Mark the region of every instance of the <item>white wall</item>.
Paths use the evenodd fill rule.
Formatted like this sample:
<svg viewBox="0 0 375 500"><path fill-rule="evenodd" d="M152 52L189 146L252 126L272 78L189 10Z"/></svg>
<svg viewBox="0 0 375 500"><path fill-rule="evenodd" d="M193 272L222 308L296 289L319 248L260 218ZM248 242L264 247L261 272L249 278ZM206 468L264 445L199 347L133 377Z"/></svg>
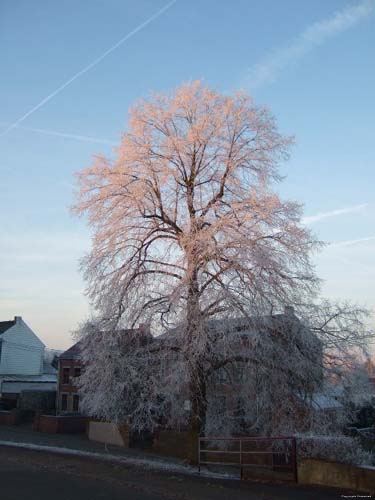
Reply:
<svg viewBox="0 0 375 500"><path fill-rule="evenodd" d="M30 328L26 324L21 318L18 318L16 324L4 332L0 337L2 344L0 364L0 375L38 375L43 373L43 359L45 346Z"/></svg>
<svg viewBox="0 0 375 500"><path fill-rule="evenodd" d="M117 424L108 422L99 422L89 421L89 429L88 438L91 440L104 443L109 444L128 447L128 444L121 433Z"/></svg>

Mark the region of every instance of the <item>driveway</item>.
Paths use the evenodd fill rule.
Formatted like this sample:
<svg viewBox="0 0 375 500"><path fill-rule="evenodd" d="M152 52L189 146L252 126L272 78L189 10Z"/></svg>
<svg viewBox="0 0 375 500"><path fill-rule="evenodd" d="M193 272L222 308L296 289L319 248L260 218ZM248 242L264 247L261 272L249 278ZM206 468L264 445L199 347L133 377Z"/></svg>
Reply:
<svg viewBox="0 0 375 500"><path fill-rule="evenodd" d="M306 500L339 499L345 492L332 489L304 487L292 484L266 484L251 482L241 482L233 480L221 480L153 471L143 468L94 460L81 457L60 455L45 452L26 450L8 447L0 447L0 480L1 500L25 499L30 500L89 500L105 499L120 500L267 500Z"/></svg>

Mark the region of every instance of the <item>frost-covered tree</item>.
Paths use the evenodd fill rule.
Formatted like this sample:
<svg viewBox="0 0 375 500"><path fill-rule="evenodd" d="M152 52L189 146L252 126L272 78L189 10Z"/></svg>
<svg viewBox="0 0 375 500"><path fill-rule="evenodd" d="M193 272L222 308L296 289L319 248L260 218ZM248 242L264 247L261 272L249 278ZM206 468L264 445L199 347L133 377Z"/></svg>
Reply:
<svg viewBox="0 0 375 500"><path fill-rule="evenodd" d="M128 130L124 133L114 159L97 156L93 164L78 175L80 188L75 209L77 214L87 214L93 233L92 251L82 263L89 294L99 318L95 327L83 328L82 335L96 340L86 342L86 362L91 365L81 381L88 394L95 383L95 369L108 371L107 384L99 390L104 402L106 390L116 395L117 409L99 411L99 398L86 397L90 411L109 418L129 418L140 427L165 415L188 420L192 438L207 428L210 378L214 372L234 364L245 364L253 382L257 371L272 373L263 383L262 404L266 405L266 394L270 395L272 376L284 386L284 402L291 412L292 400L285 397L304 389L304 397L316 384L316 343L290 328L275 336L272 317L291 306L322 339L332 339L331 356L338 356L342 334L351 341L356 337L353 330L326 334L330 322L315 321L328 313L312 305L318 286L309 256L319 245L301 222L301 206L279 198L274 186L280 180L279 163L287 159L292 139L281 135L268 109L255 106L251 98L241 93L226 97L195 82L186 84L169 95L154 95L150 100L138 102L131 110ZM135 333L123 333L142 323L150 323L154 333L161 335L158 342L142 342L131 350ZM248 340L234 341L227 328L236 317L248 322L247 330L252 332ZM171 371L166 378L156 376L164 358ZM208 325L214 318L222 327L213 329ZM343 315L334 318L337 323Z"/></svg>

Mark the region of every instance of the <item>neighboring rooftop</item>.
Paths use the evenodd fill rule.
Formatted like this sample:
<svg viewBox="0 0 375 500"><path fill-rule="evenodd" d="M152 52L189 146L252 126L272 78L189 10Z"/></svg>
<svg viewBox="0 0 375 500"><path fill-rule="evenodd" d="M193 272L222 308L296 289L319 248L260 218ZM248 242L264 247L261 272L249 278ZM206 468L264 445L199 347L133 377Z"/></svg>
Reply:
<svg viewBox="0 0 375 500"><path fill-rule="evenodd" d="M79 341L76 343L67 350L63 352L63 353L59 355L59 359L79 359L80 357L80 347L81 341Z"/></svg>
<svg viewBox="0 0 375 500"><path fill-rule="evenodd" d="M16 324L16 319L12 320L6 321L0 321L0 335L4 333L6 331L12 327Z"/></svg>
<svg viewBox="0 0 375 500"><path fill-rule="evenodd" d="M69 360L74 359L81 359L81 348L82 342L81 340L75 343L75 344L65 351L58 355L58 359L67 359ZM148 324L141 324L138 328L130 329L119 329L115 332L124 334L129 333L133 333L135 332L144 336L148 336L151 338L150 328ZM103 330L100 334L106 334Z"/></svg>
<svg viewBox="0 0 375 500"><path fill-rule="evenodd" d="M20 316L16 316L15 315L14 320L4 321L0 321L0 335L4 333L9 329L18 323L22 322L22 317Z"/></svg>
<svg viewBox="0 0 375 500"><path fill-rule="evenodd" d="M43 360L43 374L48 375L56 375L57 371L57 369L49 362L45 360Z"/></svg>

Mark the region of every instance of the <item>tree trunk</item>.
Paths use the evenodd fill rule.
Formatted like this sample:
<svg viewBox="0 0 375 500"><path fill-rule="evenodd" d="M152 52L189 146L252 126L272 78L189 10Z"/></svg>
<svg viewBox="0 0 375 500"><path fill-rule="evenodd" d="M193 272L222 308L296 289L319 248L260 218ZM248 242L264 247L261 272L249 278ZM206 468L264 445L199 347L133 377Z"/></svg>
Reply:
<svg viewBox="0 0 375 500"><path fill-rule="evenodd" d="M188 292L187 315L187 338L190 379L189 387L190 413L188 432L188 459L191 465L197 464L198 460L198 438L203 435L205 426L207 404L206 395L206 385L204 363L203 357L204 351L204 341L202 344L202 321L199 303L199 291L197 279L197 273L193 271L191 274L191 280Z"/></svg>
<svg viewBox="0 0 375 500"><path fill-rule="evenodd" d="M194 373L191 374L191 380L189 388L189 395L191 403L191 409L189 422L188 439L188 460L191 465L196 465L198 461L198 438L204 435L207 405L206 394L206 382L200 364L197 364L194 368Z"/></svg>

